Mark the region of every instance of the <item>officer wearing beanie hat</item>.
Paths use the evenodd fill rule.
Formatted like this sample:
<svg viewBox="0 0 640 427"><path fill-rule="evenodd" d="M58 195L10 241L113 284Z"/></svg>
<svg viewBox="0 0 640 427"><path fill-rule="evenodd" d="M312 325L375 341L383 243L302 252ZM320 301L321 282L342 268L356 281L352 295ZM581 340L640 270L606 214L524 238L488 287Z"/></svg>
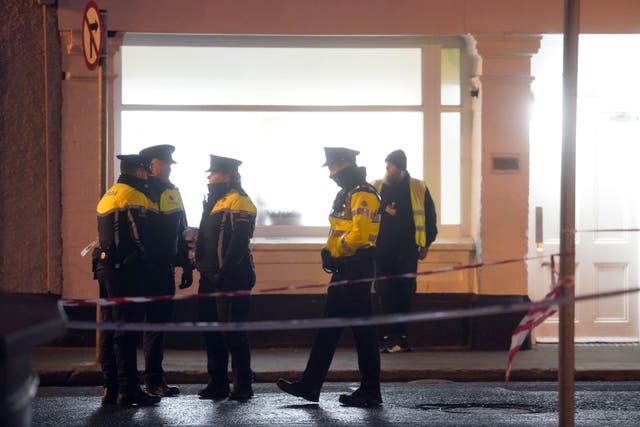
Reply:
<svg viewBox="0 0 640 427"><path fill-rule="evenodd" d="M394 276L417 272L418 261L425 258L429 247L436 237L437 231L435 205L426 184L422 181L411 177L407 171L407 157L403 150L397 149L386 156L386 174L384 179L371 183L381 194L381 220L380 231L377 242L377 273L383 276ZM381 309L384 314L397 313L408 313L411 308L411 301L416 291L416 278L393 279L376 282L375 287ZM382 337L382 353L413 351L407 339L408 323L397 324L381 325Z"/></svg>

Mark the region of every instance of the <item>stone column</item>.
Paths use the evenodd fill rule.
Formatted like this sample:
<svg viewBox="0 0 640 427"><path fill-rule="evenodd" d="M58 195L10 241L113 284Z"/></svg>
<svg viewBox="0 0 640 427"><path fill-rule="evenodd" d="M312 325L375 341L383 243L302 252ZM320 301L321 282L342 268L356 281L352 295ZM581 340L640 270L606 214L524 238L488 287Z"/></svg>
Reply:
<svg viewBox="0 0 640 427"><path fill-rule="evenodd" d="M481 118L480 183L479 253L482 261L491 261L522 258L527 255L529 178L529 114L531 98L530 85L533 79L530 70L530 60L540 47L541 35L505 35L501 36L475 36L475 47L480 58L478 70L480 85ZM500 266L486 267L478 271L479 291L481 295L527 295L527 263L520 262Z"/></svg>

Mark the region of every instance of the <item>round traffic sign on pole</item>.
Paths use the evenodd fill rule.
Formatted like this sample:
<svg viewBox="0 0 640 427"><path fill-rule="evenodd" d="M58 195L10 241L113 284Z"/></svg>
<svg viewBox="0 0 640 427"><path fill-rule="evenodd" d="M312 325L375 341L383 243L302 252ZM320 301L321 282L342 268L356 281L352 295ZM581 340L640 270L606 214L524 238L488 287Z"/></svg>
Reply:
<svg viewBox="0 0 640 427"><path fill-rule="evenodd" d="M82 43L85 62L87 66L90 70L94 70L97 66L101 57L104 32L103 24L98 6L95 2L91 0L87 4L83 15L82 34L83 43Z"/></svg>

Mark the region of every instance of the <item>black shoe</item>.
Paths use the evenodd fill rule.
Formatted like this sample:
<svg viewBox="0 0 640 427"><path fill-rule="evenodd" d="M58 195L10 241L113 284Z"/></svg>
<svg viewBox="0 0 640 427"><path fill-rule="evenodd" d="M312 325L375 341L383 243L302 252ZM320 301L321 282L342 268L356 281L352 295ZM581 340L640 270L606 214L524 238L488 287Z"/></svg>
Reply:
<svg viewBox="0 0 640 427"><path fill-rule="evenodd" d="M212 400L219 399L223 399L228 397L230 393L228 387L217 387L209 383L206 387L198 391L198 396L202 399L208 399Z"/></svg>
<svg viewBox="0 0 640 427"><path fill-rule="evenodd" d="M384 354L399 352L400 352L401 348L397 345L390 345L382 348L380 352Z"/></svg>
<svg viewBox="0 0 640 427"><path fill-rule="evenodd" d="M382 343L380 348L380 352L383 353L392 353L395 346L396 348L397 346L394 339L393 341L390 336L384 336L382 340Z"/></svg>
<svg viewBox="0 0 640 427"><path fill-rule="evenodd" d="M132 406L130 405L149 406L154 405L160 402L161 398L160 396L148 394L141 390L142 389L137 388L126 392L122 392L118 394L117 400L117 404L121 406Z"/></svg>
<svg viewBox="0 0 640 427"><path fill-rule="evenodd" d="M157 386L153 386L145 385L143 389L145 393L156 395L162 397L172 397L177 396L180 392L179 388L175 386L170 386L166 384Z"/></svg>
<svg viewBox="0 0 640 427"><path fill-rule="evenodd" d="M302 382L298 381L288 381L284 379L280 378L276 383L279 388L283 391L289 394L297 397L301 397L309 401L314 402L319 402L319 390L312 390L306 387Z"/></svg>
<svg viewBox="0 0 640 427"><path fill-rule="evenodd" d="M413 348L408 345L395 344L395 345L383 348L380 353L397 353L412 352Z"/></svg>
<svg viewBox="0 0 640 427"><path fill-rule="evenodd" d="M231 400L242 401L251 399L254 395L252 388L244 388L242 389L235 389L228 394L228 399Z"/></svg>
<svg viewBox="0 0 640 427"><path fill-rule="evenodd" d="M364 392L359 389L350 394L341 394L339 397L339 402L346 406L355 407L362 407L366 408L371 407L379 407L382 403L382 399L379 393Z"/></svg>
<svg viewBox="0 0 640 427"><path fill-rule="evenodd" d="M103 391L102 400L101 398L102 405L109 405L116 404L118 395L117 388L118 387L103 387Z"/></svg>
<svg viewBox="0 0 640 427"><path fill-rule="evenodd" d="M400 352L411 352L414 350L413 349L409 344L406 336L402 335L404 336L401 336L399 342Z"/></svg>

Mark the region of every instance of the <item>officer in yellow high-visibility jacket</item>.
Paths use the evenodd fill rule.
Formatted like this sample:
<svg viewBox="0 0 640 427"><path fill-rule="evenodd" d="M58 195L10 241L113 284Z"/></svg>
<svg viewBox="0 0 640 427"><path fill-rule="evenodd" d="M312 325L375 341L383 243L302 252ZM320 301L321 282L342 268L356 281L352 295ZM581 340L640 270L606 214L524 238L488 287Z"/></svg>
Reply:
<svg viewBox="0 0 640 427"><path fill-rule="evenodd" d="M254 231L257 209L241 186L238 168L241 162L235 159L212 155L210 160L208 197L205 202L196 245L196 267L200 273L199 294L223 291L251 290L256 280L255 269L249 243ZM217 399L227 397L233 400L246 400L253 397L250 347L247 331L204 332L209 380L207 386L197 393L204 399ZM200 299L199 320L207 322L240 322L249 320L250 296L240 296ZM233 390L229 391L228 364L231 353Z"/></svg>
<svg viewBox="0 0 640 427"><path fill-rule="evenodd" d="M148 159L138 155L118 155L121 162L121 174L117 181L102 197L97 206L99 244L94 250L92 258L94 272L100 286L100 297L129 297L142 296L144 275L148 267L149 233L149 217L157 213L157 205L148 198L146 186ZM138 332L117 330L105 331L100 334L100 359L104 382L102 404L136 405L151 405L160 401L160 397L148 394L140 389L138 375L136 356ZM112 306L106 306L101 309L101 320L109 322L141 322L144 313L140 304L121 304Z"/></svg>
<svg viewBox="0 0 640 427"><path fill-rule="evenodd" d="M437 231L435 205L428 189L423 181L411 177L407 170L407 159L403 150L395 150L386 157L386 178L372 183L381 195L381 218L380 231L377 242L377 266L379 276L395 276L417 272L418 262L426 257L429 247L436 237ZM412 299L417 287L416 277L378 280L374 285L383 314L399 313L404 315L410 311ZM413 351L407 338L408 328L407 323L381 325L383 353L406 352Z"/></svg>
<svg viewBox="0 0 640 427"><path fill-rule="evenodd" d="M366 180L366 171L356 165L356 156L359 152L346 148L326 147L325 154L330 176L341 188L334 201L329 219L330 223L329 237L322 253L323 269L332 273L331 282L375 278L375 248L380 219L378 211L380 202L378 193ZM374 326L352 327L356 345L361 381L360 387L352 393L339 395L339 401L346 406L369 407L379 406L382 402L380 391L380 357L378 351L378 343ZM315 340L302 378L298 381L278 380L277 384L284 392L315 402L319 401L319 393L331 363L343 327L320 328ZM368 316L372 314L371 286L372 280L329 286L324 317L351 317Z"/></svg>
<svg viewBox="0 0 640 427"><path fill-rule="evenodd" d="M153 296L164 295L174 295L176 286L174 268L181 267L180 288L191 287L193 266L188 254L189 249L183 235L187 227L186 215L179 190L170 181L171 167L174 162L172 155L176 147L166 144L144 148L139 154L151 159L149 176L147 182L151 199L158 204L158 215L153 216L150 222L150 234L151 244L149 249L150 267L145 276L145 295ZM144 331L143 336L143 347L145 363L144 380L144 391L164 397L179 395L179 387L167 385L162 365L164 352L164 333L160 331ZM173 309L173 301L156 301L146 304L145 321L151 323L165 323L172 321Z"/></svg>

